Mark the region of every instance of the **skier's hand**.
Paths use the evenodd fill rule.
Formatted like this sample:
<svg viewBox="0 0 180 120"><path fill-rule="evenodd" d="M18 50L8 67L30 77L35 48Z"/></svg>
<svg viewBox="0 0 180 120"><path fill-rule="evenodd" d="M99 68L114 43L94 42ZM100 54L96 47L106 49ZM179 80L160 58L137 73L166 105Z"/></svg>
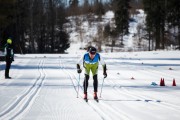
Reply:
<svg viewBox="0 0 180 120"><path fill-rule="evenodd" d="M80 65L78 64L77 64L77 73L79 73L79 74L83 71L80 69Z"/></svg>
<svg viewBox="0 0 180 120"><path fill-rule="evenodd" d="M103 68L103 74L105 79L107 76L107 71L106 73L107 68L106 67L106 63Z"/></svg>
<svg viewBox="0 0 180 120"><path fill-rule="evenodd" d="M107 77L107 73L105 72L103 74L105 79Z"/></svg>
<svg viewBox="0 0 180 120"><path fill-rule="evenodd" d="M83 71L81 69L77 69L77 72L80 73Z"/></svg>

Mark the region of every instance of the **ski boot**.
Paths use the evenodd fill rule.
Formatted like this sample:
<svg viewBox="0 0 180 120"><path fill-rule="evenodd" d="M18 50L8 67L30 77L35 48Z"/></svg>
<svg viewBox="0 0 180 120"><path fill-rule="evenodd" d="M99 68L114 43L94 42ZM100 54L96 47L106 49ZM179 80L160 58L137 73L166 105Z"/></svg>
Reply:
<svg viewBox="0 0 180 120"><path fill-rule="evenodd" d="M87 93L84 94L84 99L87 99Z"/></svg>
<svg viewBox="0 0 180 120"><path fill-rule="evenodd" d="M97 100L99 98L97 96L97 92L94 92L94 99Z"/></svg>
<svg viewBox="0 0 180 120"><path fill-rule="evenodd" d="M85 93L84 95L84 99L87 103L88 102L87 93Z"/></svg>

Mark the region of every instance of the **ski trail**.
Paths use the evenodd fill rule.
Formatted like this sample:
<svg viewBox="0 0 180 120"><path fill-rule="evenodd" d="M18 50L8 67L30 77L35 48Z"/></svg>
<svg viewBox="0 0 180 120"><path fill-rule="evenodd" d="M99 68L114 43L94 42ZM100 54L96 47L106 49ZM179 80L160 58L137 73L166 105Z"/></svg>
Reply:
<svg viewBox="0 0 180 120"><path fill-rule="evenodd" d="M89 99L87 103L91 108L92 106L93 110L99 114L103 120L112 120L116 119L123 120L131 120L127 117L129 116L124 113L119 111L118 113L116 110L115 110L109 105L102 101L99 101L99 103L95 102L95 101L90 99L90 101ZM75 73L73 73L69 71L69 73L73 75L75 80L78 81L76 77L75 78ZM89 94L90 98L94 98L92 97L94 96L90 95ZM83 92L83 88L81 85L81 89ZM83 98L82 96L81 98Z"/></svg>
<svg viewBox="0 0 180 120"><path fill-rule="evenodd" d="M144 70L141 70L140 73L138 73L139 74L142 76L142 75L146 75L144 74L151 76L149 77L154 76L155 76L159 78L162 78L160 77L164 76L164 78L168 78L167 77L172 79L173 78L175 77L178 78L180 77L174 74L173 75L165 73L161 71L155 70L153 68L149 68L149 67ZM157 100L151 97L137 96L137 98L140 97L142 97L143 102L144 101L145 101L149 102L147 101L156 102L152 104L157 104L157 102L161 102L161 105L163 105L163 107L172 109L178 111L180 107L174 104L168 103L164 101L162 103L161 100ZM133 70L135 70L137 66L129 65L125 67L125 68L127 67L132 69ZM137 72L133 71L131 71L131 75L132 73L137 76L139 75L137 75ZM125 89L125 88L118 83L119 84L121 88ZM133 84L137 84L138 86L138 84L133 82ZM116 82L114 87L116 87L117 83L116 85ZM134 95L136 95L139 93L135 94L133 91ZM174 73L173 71L170 72ZM125 77L124 77L124 78L128 79ZM141 75L142 72L143 74ZM121 77L122 79L122 74Z"/></svg>
<svg viewBox="0 0 180 120"><path fill-rule="evenodd" d="M4 72L5 72L5 65L4 65L4 70L2 69L2 70L0 70L0 79L1 81L0 81L0 85L2 85L5 88L5 87L8 87L9 84L13 81L11 81L13 78L16 78L16 76L18 75L19 72L19 70L16 69L15 70L11 70L13 68L13 66L15 66L20 64L20 61L14 62L11 64L11 68L9 72L10 73L10 76L13 76L13 78L12 79L6 79L4 78ZM5 63L6 64L6 63ZM2 66L3 66L3 65ZM3 81L2 81L3 80Z"/></svg>
<svg viewBox="0 0 180 120"><path fill-rule="evenodd" d="M154 104L162 107L171 109L177 112L180 112L179 109L180 111L180 107L179 106L164 102L165 101L157 100L155 99L151 97L151 98L146 96L140 95L139 94L139 93L134 92L136 91L131 92L126 89L127 88L121 87L121 89L117 89L120 87L116 88L118 87L111 87L118 92L121 90L120 94L122 95L122 94L127 96L127 95L139 100L139 101L150 102L150 104ZM110 82L112 82L111 80ZM114 84L114 81L113 82Z"/></svg>
<svg viewBox="0 0 180 120"><path fill-rule="evenodd" d="M133 90L133 93L124 88L122 88L124 93L124 91L129 95L130 95L134 97L138 97L140 100L144 100L146 102L151 102L149 103L154 104L162 107L171 109L177 112L180 112L180 107L179 106L168 103L165 102L160 100L156 100L156 99L145 96L139 95L135 92Z"/></svg>
<svg viewBox="0 0 180 120"><path fill-rule="evenodd" d="M69 72L66 68L65 70L65 65L61 63L63 62L61 61L60 60L60 65L61 67L64 71L69 77L72 82L74 88L77 94L78 90L77 91L78 84L78 80L73 73L73 76L71 72ZM88 107L90 107L99 115L102 120L110 120L112 119L108 116L101 110L97 107L98 106L94 104L91 102L89 100L87 104L90 106ZM79 86L81 90L82 91L83 91L83 87L81 85L80 87L80 83ZM80 95L79 95L81 99L82 97L82 101L84 102L83 97ZM77 85L75 85L76 82Z"/></svg>
<svg viewBox="0 0 180 120"><path fill-rule="evenodd" d="M144 100L144 101L154 101L154 102L159 102L160 100L154 100L154 99L148 97L137 96L137 98L142 97L142 100ZM172 109L176 110L176 109L179 109L179 107L177 107L175 105L171 104L168 103L168 104L165 104L165 102L161 103L161 106L162 104L165 104L163 107L165 107L169 105L168 109L170 107ZM158 76L159 73L162 74L166 75L165 73L161 73L161 72L157 71L156 72L160 72L155 74L147 71L147 68L146 71L142 71L148 73L148 76L150 74ZM113 88L116 88L117 84L115 83L115 85L113 86ZM129 66L129 68L132 68L132 66L131 65L128 65ZM121 85L118 83L120 85L120 87L126 90L124 87L121 87ZM135 76L138 73L136 72ZM113 81L113 84L114 84L114 81ZM126 92L127 93L129 95L129 93L127 93L127 91ZM154 71L154 69L152 69ZM134 73L134 71L132 71ZM135 84L137 84L136 82ZM173 105L174 107L172 107ZM153 103L156 104L156 103ZM125 78L125 77L124 77ZM111 81L112 82L112 81ZM171 106L171 107L170 107Z"/></svg>
<svg viewBox="0 0 180 120"><path fill-rule="evenodd" d="M18 74L19 74L18 77L19 79L19 76L23 75L20 73L24 70L21 71L21 68L20 70L14 69L13 68L15 66L19 64L21 64L23 66L28 65L26 64L34 63L34 58L32 62L32 60L29 62L21 63L20 60L16 60L18 61L15 63L16 64L12 66L12 69L13 69L12 72ZM14 76L14 74L12 79L6 79L3 84L0 84L2 86L0 86L2 90L7 89L9 89L7 87L11 86L11 83L12 85L14 81L15 83L14 79L15 81ZM11 102L10 100L8 104L4 104L1 106L3 111L6 109L8 108L6 107L10 107L8 106L12 104L12 100ZM13 102L17 101L17 97L23 95L21 94L25 94L22 92L26 92L27 90L26 88L25 91L21 92L15 96L18 96L14 99L16 100L13 100ZM38 63L37 66L39 63L38 61ZM17 78L16 76L15 78Z"/></svg>
<svg viewBox="0 0 180 120"><path fill-rule="evenodd" d="M164 76L164 78L167 78L167 76L170 80L170 78L178 78L179 80L179 76L173 74L173 75L165 73L161 71L155 70L151 68L144 70L141 71L141 73L149 74L147 75L153 76L151 75L155 76L159 76L157 77ZM174 104L172 104L164 101L160 103L163 104L163 105L169 107L167 106L171 107L169 108L180 109L180 106L178 106ZM159 100L155 100L155 99L151 97L147 97L147 100L145 97L144 99L148 101L148 100L151 101L161 101ZM169 81L173 82L172 81L173 79ZM124 87L123 89L125 89ZM162 92L161 94L163 94Z"/></svg>
<svg viewBox="0 0 180 120"><path fill-rule="evenodd" d="M65 68L64 63L63 65L61 60L59 60L59 68L63 70L69 77L71 81L75 91L77 94L77 91L75 83L74 84L73 79L71 75L72 74L69 74L67 70Z"/></svg>
<svg viewBox="0 0 180 120"><path fill-rule="evenodd" d="M99 103L103 105L102 106L108 110L110 110L111 111L113 116L115 115L116 117L112 119L119 119L122 120L120 119L125 120L130 120L130 117L128 116L131 116L127 114L121 110L120 109L116 109L109 104L108 104L103 101L102 101Z"/></svg>
<svg viewBox="0 0 180 120"><path fill-rule="evenodd" d="M154 76L158 76L160 78L161 75L159 74L164 74L161 76L165 76L167 78L166 76L170 77L169 76L169 74L167 74L157 70L155 70L151 68L152 69L148 69L141 71L143 70L139 71L138 72L138 73L133 71L135 75L140 74L138 75L142 75L141 76L146 74L147 75L151 76L150 77ZM169 104L166 106L170 105L171 106L175 106L173 107L178 108L180 107L174 104L168 103L164 101L163 100L162 104ZM160 100L155 100L154 98L150 97L151 98L147 97L148 98L150 98L146 100L146 99L144 100L149 101L147 100L152 101L162 101ZM120 88L121 86L123 89L123 86L118 83ZM138 85L138 82L133 82L133 83ZM114 87L118 86L117 85L116 83ZM172 76L173 76L175 75L170 75ZM122 79L122 74L121 77ZM144 74L142 74L143 72ZM125 78L124 76L123 78ZM161 94L163 94L162 92ZM153 72L155 73L152 73ZM130 84L130 81L129 82Z"/></svg>
<svg viewBox="0 0 180 120"><path fill-rule="evenodd" d="M43 66L44 66L44 60L41 60L39 63L38 68L39 76L31 87L22 95L11 105L5 110L0 113L0 118L5 119L14 119L16 118L25 111L30 104L32 104L32 102L35 98L39 91L46 77L46 74L45 74Z"/></svg>
<svg viewBox="0 0 180 120"><path fill-rule="evenodd" d="M112 120L130 120L129 116L131 115L128 115L125 113L119 110L120 111L115 110L110 104L108 104L100 99L99 100L98 104L97 102L96 102L93 100L88 101L89 104L90 102L92 106L97 107L98 107L99 112L100 111L102 111L105 113L102 113L106 115L105 119L107 120L111 119ZM92 105L92 103L97 103L97 104ZM91 98L93 98L92 94L91 96L90 94ZM95 102L92 102L93 101Z"/></svg>
<svg viewBox="0 0 180 120"><path fill-rule="evenodd" d="M166 104L164 103L166 102L159 101L155 99L151 99L147 97L140 95L138 95L140 94L133 91L132 91L130 94L128 90L127 92L125 88L124 88L125 90L119 89L116 87L112 88L118 93L116 94L123 96L127 96L129 98L135 98L136 100L137 101L149 104L152 104L153 107L160 108L168 109L172 112L173 110L177 115L180 111L178 110L180 109L175 106L173 106ZM147 115L151 116L154 114L147 112L144 113ZM120 110L118 107L116 107L116 105L112 107L115 109L117 110L115 111ZM133 117L133 116L128 115L128 117L134 118Z"/></svg>

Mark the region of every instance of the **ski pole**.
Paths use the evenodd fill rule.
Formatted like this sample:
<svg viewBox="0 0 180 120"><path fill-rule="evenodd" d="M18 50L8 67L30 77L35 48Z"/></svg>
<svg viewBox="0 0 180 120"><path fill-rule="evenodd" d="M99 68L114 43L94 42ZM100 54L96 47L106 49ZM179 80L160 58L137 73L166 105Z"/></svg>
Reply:
<svg viewBox="0 0 180 120"><path fill-rule="evenodd" d="M80 77L80 72L79 75L78 85L77 98L78 98L79 93L79 89Z"/></svg>
<svg viewBox="0 0 180 120"><path fill-rule="evenodd" d="M100 97L101 99L101 95L104 82L105 77L104 76L103 81L101 87Z"/></svg>

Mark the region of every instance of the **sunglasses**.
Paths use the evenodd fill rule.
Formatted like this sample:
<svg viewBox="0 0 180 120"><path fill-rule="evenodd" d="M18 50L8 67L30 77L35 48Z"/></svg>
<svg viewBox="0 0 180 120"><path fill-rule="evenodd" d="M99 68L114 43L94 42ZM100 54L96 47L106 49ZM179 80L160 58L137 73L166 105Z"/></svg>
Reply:
<svg viewBox="0 0 180 120"><path fill-rule="evenodd" d="M90 52L91 55L95 55L97 53L95 52Z"/></svg>

